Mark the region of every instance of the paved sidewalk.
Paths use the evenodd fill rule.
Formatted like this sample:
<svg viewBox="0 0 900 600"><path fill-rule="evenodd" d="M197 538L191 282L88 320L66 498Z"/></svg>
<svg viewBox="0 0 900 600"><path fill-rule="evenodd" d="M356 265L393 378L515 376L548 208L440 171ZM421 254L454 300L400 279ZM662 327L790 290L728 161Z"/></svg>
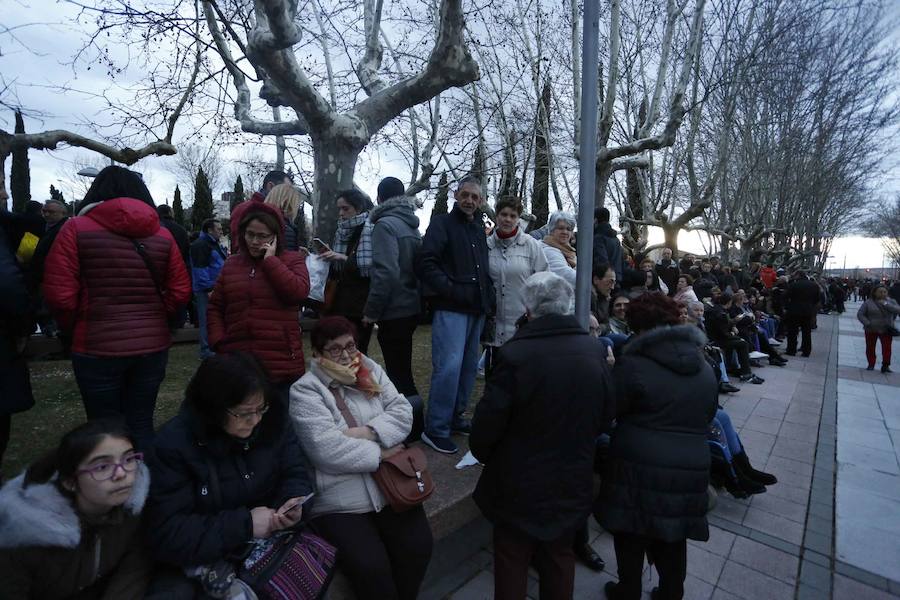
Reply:
<svg viewBox="0 0 900 600"><path fill-rule="evenodd" d="M790 357L786 368L767 367L757 372L767 380L761 385L743 385L739 393L721 397L755 467L774 473L780 482L750 499L736 500L723 491L709 517L711 536L707 543L689 542L685 599L775 599L858 600L900 598L900 375L866 372L861 329L855 319L856 305L850 304L844 316L819 316L811 358ZM469 546L457 541L466 557L426 582L423 599L485 600L493 597L492 560L487 523L470 525ZM611 536L591 521L593 546L607 562L606 571L597 574L579 565L576 571L575 598L602 599L604 582L615 579L616 563ZM645 599L657 580L654 570L645 570ZM529 594L537 599L537 581L532 579Z"/></svg>

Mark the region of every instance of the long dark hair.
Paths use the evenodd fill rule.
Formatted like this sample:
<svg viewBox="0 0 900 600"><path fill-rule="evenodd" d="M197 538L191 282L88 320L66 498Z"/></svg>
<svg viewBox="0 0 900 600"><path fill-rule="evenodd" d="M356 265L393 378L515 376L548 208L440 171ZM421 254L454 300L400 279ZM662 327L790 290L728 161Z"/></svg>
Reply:
<svg viewBox="0 0 900 600"><path fill-rule="evenodd" d="M266 402L270 405L277 403L277 398L268 383L267 375L262 365L252 354L241 352L226 354L217 354L206 359L202 362L188 384L184 402L195 411L209 431L220 431L225 421L227 410L244 402L250 395L262 393ZM263 422L267 420L264 415Z"/></svg>
<svg viewBox="0 0 900 600"><path fill-rule="evenodd" d="M89 421L71 430L62 437L58 445L29 466L25 474L24 487L34 484L42 484L49 481L57 473L57 487L65 493L69 493L60 485L65 481L74 477L79 466L106 436L133 441L130 431L121 419L109 418Z"/></svg>
<svg viewBox="0 0 900 600"><path fill-rule="evenodd" d="M141 177L138 173L119 166L112 165L103 169L95 178L84 198L76 208L76 215L86 206L106 201L111 199L124 197L137 199L155 209L155 204L149 191Z"/></svg>

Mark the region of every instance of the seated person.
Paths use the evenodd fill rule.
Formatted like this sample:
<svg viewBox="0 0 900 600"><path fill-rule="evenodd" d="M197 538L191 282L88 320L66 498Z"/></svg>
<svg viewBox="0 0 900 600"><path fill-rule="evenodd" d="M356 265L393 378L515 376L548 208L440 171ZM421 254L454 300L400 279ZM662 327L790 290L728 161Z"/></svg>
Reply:
<svg viewBox="0 0 900 600"><path fill-rule="evenodd" d="M765 333L760 331L755 314L746 303L744 290L739 290L733 296L732 304L728 308L728 314L737 330L739 335L747 341L751 348L759 347L761 352L768 355L769 363L776 366L785 366L787 362L768 341L768 337Z"/></svg>
<svg viewBox="0 0 900 600"><path fill-rule="evenodd" d="M721 293L715 302L706 309L704 318L705 330L709 339L723 350L726 354L726 359L732 351L737 354L740 372L740 381L761 384L764 380L753 374L751 370L748 342L739 337L727 311L731 307L733 296L728 293Z"/></svg>
<svg viewBox="0 0 900 600"><path fill-rule="evenodd" d="M355 327L346 318L335 316L321 319L311 334L313 358L306 374L292 386L290 393L290 416L315 473L318 497L310 512L312 527L339 550L339 565L349 578L357 598L413 600L417 595L430 560L433 542L431 530L422 505L398 514L389 506L372 476L382 460L397 452L413 426L410 403L396 389L379 365L357 350ZM358 426L351 427L343 415L346 410Z"/></svg>
<svg viewBox="0 0 900 600"><path fill-rule="evenodd" d="M156 438L155 451L148 461L153 478L146 513L146 535L148 545L156 560L189 573L206 587L210 583L205 571L219 572L221 562L246 550L248 542L294 526L300 522L304 507L297 503L313 491L302 450L277 393L270 387L264 368L252 354L217 354L203 361L189 383L181 411L161 428ZM196 588L197 584L173 577L167 584L180 591L186 585ZM158 586L154 583L154 592L166 597Z"/></svg>
<svg viewBox="0 0 900 600"><path fill-rule="evenodd" d="M630 301L629 296L623 293L619 293L613 299L611 305L611 312L609 320L609 324L612 332L621 336L630 336L632 332L629 326L626 318L627 314L627 308Z"/></svg>
<svg viewBox="0 0 900 600"><path fill-rule="evenodd" d="M82 425L65 434L56 448L30 466L24 474L6 483L0 494L0 598L53 600L67 598L142 598L151 574L152 565L141 544L140 522L149 484L148 473L125 425L115 420L95 420Z"/></svg>
<svg viewBox="0 0 900 600"><path fill-rule="evenodd" d="M711 426L711 435L714 441L719 442L725 464L717 468L713 463L713 481L725 487L735 498L745 498L750 495L766 492L766 485L774 485L778 481L774 475L754 469L751 464L744 448L727 412L719 406Z"/></svg>

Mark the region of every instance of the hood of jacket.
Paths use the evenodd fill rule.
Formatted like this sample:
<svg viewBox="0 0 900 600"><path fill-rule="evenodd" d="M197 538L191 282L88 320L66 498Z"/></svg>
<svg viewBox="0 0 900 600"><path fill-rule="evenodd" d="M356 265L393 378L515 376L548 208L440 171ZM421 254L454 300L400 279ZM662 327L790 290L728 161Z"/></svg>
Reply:
<svg viewBox="0 0 900 600"><path fill-rule="evenodd" d="M241 217L241 221L248 221L256 215L265 214L275 217L279 226L277 233L277 244L276 253L282 252L285 248L285 242L283 233L285 228L285 222L282 213L277 207L258 201L252 201L247 204L246 209ZM239 234L239 238L238 242L241 250L246 256L250 256L244 236ZM240 232L240 223L236 231Z"/></svg>
<svg viewBox="0 0 900 600"><path fill-rule="evenodd" d="M76 548L81 540L81 521L72 500L61 493L54 480L41 484L32 484L23 489L24 473L0 488L0 548L13 548L33 546ZM123 508L126 512L135 515L141 514L148 494L150 481L149 472L145 464L140 464L131 493Z"/></svg>
<svg viewBox="0 0 900 600"><path fill-rule="evenodd" d="M528 321L520 327L510 341L517 340L562 335L588 335L588 332L582 327L577 319L574 315L567 315L551 314Z"/></svg>
<svg viewBox="0 0 900 600"><path fill-rule="evenodd" d="M96 222L108 231L131 238L145 238L156 234L160 228L160 220L155 210L147 204L140 200L132 198L115 198L85 207L78 213Z"/></svg>
<svg viewBox="0 0 900 600"><path fill-rule="evenodd" d="M386 200L370 210L369 221L374 224L380 219L387 216L393 216L398 218L414 229L418 229L420 222L419 218L414 214L417 207L415 198L407 196L398 196Z"/></svg>
<svg viewBox="0 0 900 600"><path fill-rule="evenodd" d="M680 375L690 375L698 373L706 364L702 355L701 350L706 343L706 337L700 329L692 325L677 325L679 326L658 327L634 336L628 341L623 350L624 354L642 356L651 360Z"/></svg>

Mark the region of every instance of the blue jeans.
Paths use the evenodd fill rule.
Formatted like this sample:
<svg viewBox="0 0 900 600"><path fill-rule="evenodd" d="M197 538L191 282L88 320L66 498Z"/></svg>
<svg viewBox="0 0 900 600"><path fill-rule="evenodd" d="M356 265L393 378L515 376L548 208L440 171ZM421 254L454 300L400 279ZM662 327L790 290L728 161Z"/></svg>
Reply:
<svg viewBox="0 0 900 600"><path fill-rule="evenodd" d="M124 357L102 357L73 353L72 360L74 373L89 420L110 417L123 417L132 434L136 446L143 451L151 447L154 435L153 419L159 386L165 377L168 355L168 349L150 354Z"/></svg>
<svg viewBox="0 0 900 600"><path fill-rule="evenodd" d="M733 456L742 452L743 450L739 437L732 423L729 415L722 409L717 409L716 415L713 420L722 431L727 441L727 447L723 449L726 459L729 463L732 462Z"/></svg>
<svg viewBox="0 0 900 600"><path fill-rule="evenodd" d="M207 311L209 296L209 292L195 292L196 306L200 341L200 356L201 360L214 355L209 346L208 342L207 319Z"/></svg>
<svg viewBox="0 0 900 600"><path fill-rule="evenodd" d="M473 315L448 311L439 310L434 313L432 325L432 373L425 427L425 431L430 437L449 438L451 426L460 422L468 404L475 380L480 352L480 339L485 320L484 315Z"/></svg>

